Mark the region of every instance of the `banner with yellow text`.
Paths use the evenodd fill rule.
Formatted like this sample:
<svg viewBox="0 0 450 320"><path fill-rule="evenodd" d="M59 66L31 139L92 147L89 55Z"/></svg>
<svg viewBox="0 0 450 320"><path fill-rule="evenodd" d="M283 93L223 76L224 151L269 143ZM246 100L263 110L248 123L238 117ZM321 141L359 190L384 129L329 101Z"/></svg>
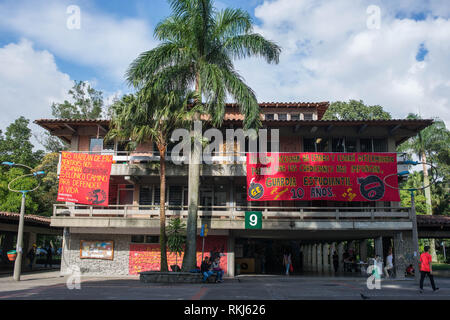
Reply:
<svg viewBox="0 0 450 320"><path fill-rule="evenodd" d="M112 155L99 155L79 153L62 152L61 159L61 163L59 179L59 185L57 201L62 201L73 202L83 204L107 206L109 194L109 184L112 161Z"/></svg>
<svg viewBox="0 0 450 320"><path fill-rule="evenodd" d="M247 201L301 200L359 201L400 201L399 191L388 187L384 182L384 177L394 174L385 180L391 186L398 187L397 166L397 155L393 153L319 153L309 152L305 153L265 153L265 160L260 161L257 153L247 153Z"/></svg>

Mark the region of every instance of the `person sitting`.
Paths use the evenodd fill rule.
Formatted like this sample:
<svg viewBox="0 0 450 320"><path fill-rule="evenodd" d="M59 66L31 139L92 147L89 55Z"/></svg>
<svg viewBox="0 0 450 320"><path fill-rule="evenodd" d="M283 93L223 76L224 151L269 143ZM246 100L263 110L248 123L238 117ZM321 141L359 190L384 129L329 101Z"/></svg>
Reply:
<svg viewBox="0 0 450 320"><path fill-rule="evenodd" d="M201 265L201 271L203 275L203 282L207 282L206 281L210 276L214 274L211 270L212 267L208 257L207 255Z"/></svg>
<svg viewBox="0 0 450 320"><path fill-rule="evenodd" d="M222 278L224 273L224 272L220 267L220 258L218 255L212 264L212 270L216 275L216 282L223 282Z"/></svg>
<svg viewBox="0 0 450 320"><path fill-rule="evenodd" d="M406 269L406 273L407 277L408 275L410 276L414 276L414 268L412 264L410 264Z"/></svg>

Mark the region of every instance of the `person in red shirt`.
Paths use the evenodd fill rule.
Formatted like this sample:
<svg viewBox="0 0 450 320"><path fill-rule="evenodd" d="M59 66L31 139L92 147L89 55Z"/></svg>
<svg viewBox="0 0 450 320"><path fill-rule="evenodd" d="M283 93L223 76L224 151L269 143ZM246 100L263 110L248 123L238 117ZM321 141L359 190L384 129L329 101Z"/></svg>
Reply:
<svg viewBox="0 0 450 320"><path fill-rule="evenodd" d="M420 282L420 293L424 292L423 291L423 283L426 275L430 278L430 280L433 291L436 291L440 288L436 288L434 281L434 279L432 273L432 258L430 254L428 252L430 248L429 246L425 246L424 249L425 252L421 254L420 259L420 275L421 273Z"/></svg>

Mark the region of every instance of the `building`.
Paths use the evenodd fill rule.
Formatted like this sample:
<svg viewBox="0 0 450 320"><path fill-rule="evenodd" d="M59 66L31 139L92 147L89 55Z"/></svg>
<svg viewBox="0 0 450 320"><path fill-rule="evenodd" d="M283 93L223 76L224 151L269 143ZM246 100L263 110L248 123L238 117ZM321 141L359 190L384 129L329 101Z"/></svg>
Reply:
<svg viewBox="0 0 450 320"><path fill-rule="evenodd" d="M202 164L201 169L198 232L202 224L208 224L209 232L205 242L205 251L223 252L221 263L228 276L234 276L238 264L241 272L268 272L281 273L282 252L287 248L293 253L295 270L307 270L313 272L332 272L332 253L336 251L341 262L347 250L356 252L361 261L376 253L385 258L389 247L393 248L397 276L403 276L406 263L412 263L411 217L409 208L401 208L397 202L375 202L289 201L247 202L245 155L237 153L236 143L214 156L212 164ZM83 274L126 275L159 268L159 173L156 165L159 161L157 149L151 144L140 145L133 153L125 151L121 142L103 143L103 138L108 131L109 120L40 119L34 122L68 143L72 152L97 152L114 155L110 184L110 204L108 208L74 204L55 204L51 225L64 228L64 238L62 272L68 272L71 265L79 266ZM260 103L264 128L279 128L280 152L395 152L398 145L432 123L430 120L321 121L329 102L316 103ZM169 150L167 168L167 216L187 218L188 166L171 164ZM236 105L228 104L221 131L231 128L242 128L242 117ZM97 259L81 258L84 246L97 245L93 242L106 244L114 253ZM262 211L263 219L262 230L245 229L245 211ZM200 264L201 242L198 237L197 255ZM169 266L175 263L175 256L169 254ZM343 271L344 264L340 262L338 271ZM230 154L237 163L228 162Z"/></svg>

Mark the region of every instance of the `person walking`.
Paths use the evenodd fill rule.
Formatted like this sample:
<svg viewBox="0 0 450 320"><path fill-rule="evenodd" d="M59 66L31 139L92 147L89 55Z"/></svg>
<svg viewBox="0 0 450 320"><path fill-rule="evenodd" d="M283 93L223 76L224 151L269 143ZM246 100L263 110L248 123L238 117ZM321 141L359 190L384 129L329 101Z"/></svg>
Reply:
<svg viewBox="0 0 450 320"><path fill-rule="evenodd" d="M283 266L287 267L286 268L286 271L285 273L288 277L289 275L290 267L292 263L291 254L287 252L286 252L283 257Z"/></svg>
<svg viewBox="0 0 450 320"><path fill-rule="evenodd" d="M31 249L29 251L27 255L27 259L28 258L30 263L29 264L29 268L32 269L33 263L36 256L36 250L37 248L36 244L33 244Z"/></svg>
<svg viewBox="0 0 450 320"><path fill-rule="evenodd" d="M48 264L51 269L52 267L52 254L53 254L51 245L49 244L47 248L46 249L47 252L46 259L45 267L47 267Z"/></svg>
<svg viewBox="0 0 450 320"><path fill-rule="evenodd" d="M386 278L388 278L390 277L389 270L393 269L393 261L392 248L391 250L390 248L389 253L386 259L386 265L384 269L384 271Z"/></svg>
<svg viewBox="0 0 450 320"><path fill-rule="evenodd" d="M429 246L425 246L424 249L424 253L421 254L420 259L420 275L421 273L420 282L420 293L423 293L423 283L426 275L430 278L431 285L434 292L440 289L435 286L435 284L434 279L432 273L432 258L430 254L428 252L430 248Z"/></svg>

